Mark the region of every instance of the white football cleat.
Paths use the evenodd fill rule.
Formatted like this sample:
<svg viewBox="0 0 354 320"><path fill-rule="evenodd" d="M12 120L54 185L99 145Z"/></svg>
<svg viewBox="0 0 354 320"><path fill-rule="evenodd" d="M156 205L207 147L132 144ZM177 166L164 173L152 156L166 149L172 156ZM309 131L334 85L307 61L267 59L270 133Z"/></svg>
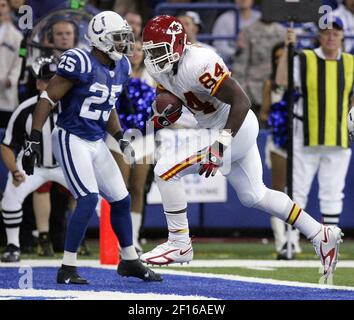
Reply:
<svg viewBox="0 0 354 320"><path fill-rule="evenodd" d="M157 265L166 265L174 263L181 263L181 264L190 262L193 258L193 250L191 241L186 242L182 241L172 241L168 240L168 241L155 247L153 250L145 253L140 256L140 260L148 264Z"/></svg>
<svg viewBox="0 0 354 320"><path fill-rule="evenodd" d="M323 268L323 274L320 280L323 283L327 283L328 280L332 278L333 273L335 272L336 266L338 260L339 246L342 241L341 237L344 235L341 230L341 229L335 226L330 226L322 225L321 231L316 235L312 241L312 243L318 256L320 257Z"/></svg>

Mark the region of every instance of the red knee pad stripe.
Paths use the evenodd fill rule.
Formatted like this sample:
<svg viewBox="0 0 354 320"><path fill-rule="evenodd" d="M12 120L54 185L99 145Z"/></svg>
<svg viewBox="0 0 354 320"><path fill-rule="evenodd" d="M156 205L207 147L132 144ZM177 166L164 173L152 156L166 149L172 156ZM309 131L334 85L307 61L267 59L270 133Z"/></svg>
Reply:
<svg viewBox="0 0 354 320"><path fill-rule="evenodd" d="M49 182L44 183L43 185L36 190L36 192L41 193L46 193L50 191L52 187L52 182L49 181Z"/></svg>

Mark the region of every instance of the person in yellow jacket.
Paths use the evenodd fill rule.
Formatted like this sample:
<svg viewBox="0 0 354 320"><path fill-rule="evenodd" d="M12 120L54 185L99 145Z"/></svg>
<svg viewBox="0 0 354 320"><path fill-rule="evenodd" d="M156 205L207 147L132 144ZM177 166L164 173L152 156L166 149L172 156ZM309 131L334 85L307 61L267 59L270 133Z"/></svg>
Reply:
<svg viewBox="0 0 354 320"><path fill-rule="evenodd" d="M342 51L344 34L343 30L344 26L341 18L333 17L332 28L320 29L318 36L320 46L313 50L304 50L294 57L294 80L295 88L300 92L301 97L294 107L293 156L293 200L302 207L306 207L308 196L314 177L318 174L320 208L323 223L329 225L338 225L343 206L345 180L351 156L351 150L349 146L347 123L347 117L350 107L353 102L354 66L354 56ZM287 51L282 56L278 67L276 81L280 85L287 85ZM293 29L288 29L286 40L287 44L296 42L296 37ZM294 240L295 247L299 249L298 240Z"/></svg>

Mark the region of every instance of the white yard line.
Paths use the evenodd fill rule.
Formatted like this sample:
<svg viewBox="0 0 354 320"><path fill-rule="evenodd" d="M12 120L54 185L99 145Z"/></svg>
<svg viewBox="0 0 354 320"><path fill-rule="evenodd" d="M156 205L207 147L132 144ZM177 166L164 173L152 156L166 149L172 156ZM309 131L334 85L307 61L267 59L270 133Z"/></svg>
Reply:
<svg viewBox="0 0 354 320"><path fill-rule="evenodd" d="M168 267L154 268L154 269L163 274L183 275L190 276L211 278L242 281L247 282L253 282L265 284L292 286L325 289L336 289L354 291L354 287L346 286L339 286L318 284L289 281L241 276L216 274L196 272L189 272L181 270L172 270ZM308 267L319 268L319 261L283 261L261 260L195 260L187 266L196 267L266 267L290 267L299 268ZM19 263L12 263L10 264L0 263L0 267L56 267L60 266L61 260L24 260ZM115 270L117 266L111 265L100 265L99 260L82 260L78 261L78 267L92 267ZM350 268L354 267L354 261L342 261L338 263L338 267L345 267Z"/></svg>
<svg viewBox="0 0 354 320"><path fill-rule="evenodd" d="M217 300L202 296L185 296L170 294L142 293L141 294L135 293L120 292L100 291L87 291L65 290L48 290L26 289L0 289L0 300L8 299L32 297L54 298L63 299L98 300Z"/></svg>
<svg viewBox="0 0 354 320"><path fill-rule="evenodd" d="M170 266L183 268L188 267L233 267L256 268L320 268L320 260L293 260L289 261L279 260L233 260L225 259L223 260L193 260L191 263L182 265L178 264L173 264ZM0 267L13 267L34 266L32 267L41 266L52 266L59 267L61 263L61 260L35 260L30 259L24 260L18 263L0 263ZM101 267L111 269L116 269L116 265L101 265L98 260L78 260L78 266L85 267ZM354 268L354 260L339 260L337 267L342 268Z"/></svg>
<svg viewBox="0 0 354 320"><path fill-rule="evenodd" d="M157 269L159 273L164 274L169 274L190 276L203 277L220 279L231 280L235 280L239 281L256 283L278 285L291 286L312 288L321 289L334 289L354 291L354 287L346 286L325 285L321 284L308 283L293 281L275 280L277 279L259 278L253 277L232 275L214 274L208 273L194 272L175 270L169 270L165 268L161 269Z"/></svg>

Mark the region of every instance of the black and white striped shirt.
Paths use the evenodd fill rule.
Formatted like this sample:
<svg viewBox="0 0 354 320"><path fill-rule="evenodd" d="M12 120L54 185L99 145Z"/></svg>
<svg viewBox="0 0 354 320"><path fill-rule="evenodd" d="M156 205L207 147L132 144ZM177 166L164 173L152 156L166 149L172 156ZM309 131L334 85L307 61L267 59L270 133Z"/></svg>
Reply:
<svg viewBox="0 0 354 320"><path fill-rule="evenodd" d="M11 117L7 126L4 137L2 141L2 144L7 146L13 150L20 151L24 146L25 139L29 137L32 125L32 115L39 98L37 95L24 101L16 108ZM51 136L57 120L56 107L50 114L43 127L42 132L42 158L39 166L50 168L59 166L54 156L52 149L52 140Z"/></svg>

